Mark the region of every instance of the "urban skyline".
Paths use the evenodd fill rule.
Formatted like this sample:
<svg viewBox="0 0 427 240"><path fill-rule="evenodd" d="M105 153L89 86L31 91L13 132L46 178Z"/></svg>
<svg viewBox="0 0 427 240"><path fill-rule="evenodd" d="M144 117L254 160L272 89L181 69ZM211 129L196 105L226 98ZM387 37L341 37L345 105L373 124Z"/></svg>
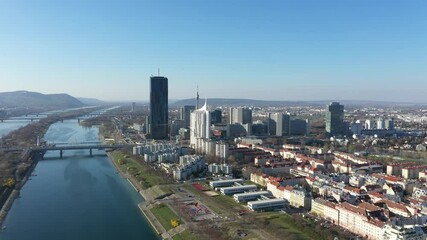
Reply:
<svg viewBox="0 0 427 240"><path fill-rule="evenodd" d="M26 90L47 93L65 92L78 97L92 97L104 100L148 101L150 92L144 81L152 74L157 75L157 68L170 79L170 99L184 99L192 97L198 84L203 97L246 98L273 100L373 100L415 102L424 102L424 90L427 86L426 75L423 69L427 65L425 44L427 37L425 32L427 3L423 1L345 1L277 1L262 3L254 1L236 2L221 1L213 3L194 1L185 1L177 3L173 1L116 2L82 1L1 1L0 6L0 51L4 57L0 59L2 86L2 91Z"/></svg>

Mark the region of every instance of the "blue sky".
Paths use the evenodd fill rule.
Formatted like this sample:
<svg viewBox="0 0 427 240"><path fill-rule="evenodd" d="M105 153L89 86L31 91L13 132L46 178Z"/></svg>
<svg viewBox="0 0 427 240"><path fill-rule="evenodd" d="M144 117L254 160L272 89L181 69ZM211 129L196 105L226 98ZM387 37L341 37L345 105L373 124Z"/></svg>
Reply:
<svg viewBox="0 0 427 240"><path fill-rule="evenodd" d="M198 82L201 97L247 98L283 100L341 100L350 99L396 101L427 102L427 1L351 0L319 0L267 1L235 0L213 1L202 0L138 1L117 1L65 0L38 1L0 0L0 91L28 90L49 93L65 92L78 97L93 97L105 100L147 100L149 92L149 76L160 68L161 74L169 77L169 97L173 99L192 98Z"/></svg>

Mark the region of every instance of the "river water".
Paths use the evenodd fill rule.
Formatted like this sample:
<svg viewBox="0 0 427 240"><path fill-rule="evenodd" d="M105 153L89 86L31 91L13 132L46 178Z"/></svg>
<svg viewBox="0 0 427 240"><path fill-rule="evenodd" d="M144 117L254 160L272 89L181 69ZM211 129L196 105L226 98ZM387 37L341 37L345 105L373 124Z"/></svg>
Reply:
<svg viewBox="0 0 427 240"><path fill-rule="evenodd" d="M0 138L7 135L8 134L12 131L24 126L25 126L30 123L30 121L22 120L4 120L4 122L0 122Z"/></svg>
<svg viewBox="0 0 427 240"><path fill-rule="evenodd" d="M7 228L0 232L0 240L24 240L28 239L53 240L95 240L140 239L149 240L158 238L149 225L137 205L143 200L130 184L117 173L113 165L102 150L93 150L94 157L89 157L89 150L65 150L63 159L59 159L59 152L47 152L44 159L39 161L30 180L25 184L20 193L20 198L16 199L3 224ZM65 142L74 143L98 140L98 127L86 128L81 127L76 120L68 120L51 125L44 138L47 142Z"/></svg>

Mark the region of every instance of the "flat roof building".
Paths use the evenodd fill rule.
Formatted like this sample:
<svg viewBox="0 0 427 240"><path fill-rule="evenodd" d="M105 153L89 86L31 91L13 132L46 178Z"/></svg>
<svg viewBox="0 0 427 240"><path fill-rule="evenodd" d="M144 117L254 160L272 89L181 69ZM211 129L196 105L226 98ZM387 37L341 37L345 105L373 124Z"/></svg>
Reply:
<svg viewBox="0 0 427 240"><path fill-rule="evenodd" d="M212 181L210 183L210 187L214 188L221 187L233 186L236 183L243 184L243 179L224 179L226 180L222 180Z"/></svg>
<svg viewBox="0 0 427 240"><path fill-rule="evenodd" d="M272 196L271 192L267 191L258 191L254 192L251 192L235 194L234 195L233 197L236 202L243 202L252 201L257 199L263 196L270 197Z"/></svg>
<svg viewBox="0 0 427 240"><path fill-rule="evenodd" d="M220 190L221 194L226 195L230 195L238 193L242 193L246 191L250 191L257 190L257 186L255 185L240 185L242 186L238 186L224 187L220 188Z"/></svg>
<svg viewBox="0 0 427 240"><path fill-rule="evenodd" d="M286 206L287 202L285 199L267 199L265 200L251 201L247 203L248 208L253 211L270 210L278 209L282 208Z"/></svg>

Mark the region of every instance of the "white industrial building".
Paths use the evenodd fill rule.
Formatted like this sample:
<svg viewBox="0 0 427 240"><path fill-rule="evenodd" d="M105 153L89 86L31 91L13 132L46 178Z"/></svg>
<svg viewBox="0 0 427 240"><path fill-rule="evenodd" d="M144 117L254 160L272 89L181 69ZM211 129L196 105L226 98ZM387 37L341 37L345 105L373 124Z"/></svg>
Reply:
<svg viewBox="0 0 427 240"><path fill-rule="evenodd" d="M255 201L251 201L247 203L248 208L253 211L271 210L283 208L286 206L287 202L286 200L274 198L275 199L268 199Z"/></svg>
<svg viewBox="0 0 427 240"><path fill-rule="evenodd" d="M211 181L210 183L210 187L214 188L223 187L232 186L236 184L243 184L244 180L242 179L223 179L225 180L221 180Z"/></svg>
<svg viewBox="0 0 427 240"><path fill-rule="evenodd" d="M255 185L240 185L242 186L238 186L224 187L220 188L220 190L221 194L226 195L232 195L238 193L242 193L248 191L252 191L257 190L257 186Z"/></svg>
<svg viewBox="0 0 427 240"><path fill-rule="evenodd" d="M261 197L263 196L268 197L272 197L272 196L271 192L267 191L254 191L256 192L251 192L235 194L234 195L233 197L236 202L246 202L256 200Z"/></svg>

